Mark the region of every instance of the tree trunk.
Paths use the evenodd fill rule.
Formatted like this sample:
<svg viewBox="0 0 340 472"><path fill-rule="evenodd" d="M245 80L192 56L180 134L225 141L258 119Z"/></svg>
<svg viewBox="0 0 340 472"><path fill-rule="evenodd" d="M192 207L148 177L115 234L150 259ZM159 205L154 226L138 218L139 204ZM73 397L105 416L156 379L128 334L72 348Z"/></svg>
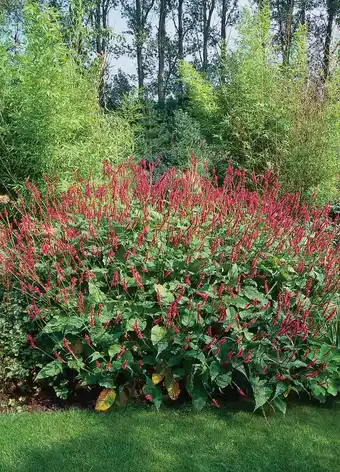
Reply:
<svg viewBox="0 0 340 472"><path fill-rule="evenodd" d="M209 39L211 28L211 23L213 12L214 12L216 3L215 0L204 0L203 5L203 59L202 68L205 73L208 68L208 53Z"/></svg>
<svg viewBox="0 0 340 472"><path fill-rule="evenodd" d="M183 18L183 8L184 0L179 0L178 3L178 59L183 61L184 57L184 39Z"/></svg>
<svg viewBox="0 0 340 472"><path fill-rule="evenodd" d="M225 83L226 73L226 63L227 53L226 38L227 16L227 4L228 0L222 0L221 24L221 81Z"/></svg>
<svg viewBox="0 0 340 472"><path fill-rule="evenodd" d="M160 0L159 7L159 15L158 38L158 60L159 64L158 71L158 102L160 105L164 105L165 99L164 73L165 55L166 25L165 27L166 19L166 8L167 0Z"/></svg>
<svg viewBox="0 0 340 472"><path fill-rule="evenodd" d="M300 16L300 21L302 25L305 25L306 23L306 16L307 0L304 0L301 5Z"/></svg>
<svg viewBox="0 0 340 472"><path fill-rule="evenodd" d="M136 35L136 50L137 64L138 84L139 90L144 89L144 78L143 55L143 42L142 38L143 32L143 26L142 9L141 0L136 0L136 20L137 24Z"/></svg>
<svg viewBox="0 0 340 472"><path fill-rule="evenodd" d="M95 25L96 33L95 31L96 43L96 51L99 55L100 54L102 53L101 44L100 29L101 31L101 0L96 0L95 17Z"/></svg>
<svg viewBox="0 0 340 472"><path fill-rule="evenodd" d="M226 32L227 8L227 0L222 0L222 5L221 24L221 38L222 44L226 42Z"/></svg>
<svg viewBox="0 0 340 472"><path fill-rule="evenodd" d="M327 24L325 41L324 46L324 50L323 67L324 81L329 77L330 69L330 50L332 38L333 24L335 18L336 12L336 6L337 0L327 0Z"/></svg>

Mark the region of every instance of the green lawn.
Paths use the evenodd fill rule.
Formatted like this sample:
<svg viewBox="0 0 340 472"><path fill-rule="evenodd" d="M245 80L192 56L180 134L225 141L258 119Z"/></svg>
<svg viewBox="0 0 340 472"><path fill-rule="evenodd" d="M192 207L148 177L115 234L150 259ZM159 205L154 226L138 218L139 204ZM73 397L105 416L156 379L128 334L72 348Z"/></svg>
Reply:
<svg viewBox="0 0 340 472"><path fill-rule="evenodd" d="M61 412L10 414L0 415L0 472L204 472L253 472L257 471L326 472L340 471L340 405L335 409L326 409L302 406L290 407L285 417L278 415L270 418L267 425L261 416L245 412L209 409L197 414L187 410L164 410L158 413L150 408L134 407L115 409L107 415L77 410Z"/></svg>

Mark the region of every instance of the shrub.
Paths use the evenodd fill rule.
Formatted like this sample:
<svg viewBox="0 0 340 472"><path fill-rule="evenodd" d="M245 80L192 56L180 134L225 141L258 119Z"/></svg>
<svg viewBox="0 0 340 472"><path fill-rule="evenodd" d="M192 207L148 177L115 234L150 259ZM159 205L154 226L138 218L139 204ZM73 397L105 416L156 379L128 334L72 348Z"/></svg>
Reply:
<svg viewBox="0 0 340 472"><path fill-rule="evenodd" d="M94 69L84 70L74 58L74 53L65 45L57 15L52 9L28 3L24 9L23 30L20 44L13 46L11 30L7 32L4 25L0 25L0 179L2 186L8 187L24 184L26 177L36 182L41 181L43 172L53 176L58 172L67 180L73 179L73 169L85 176L91 172L100 174L102 160L107 159L114 163L118 162L132 150L132 132L127 122L119 114L104 113L100 110L98 102L98 82Z"/></svg>
<svg viewBox="0 0 340 472"><path fill-rule="evenodd" d="M237 49L227 59L226 69L227 75L217 83L210 83L189 64L182 64L180 68L181 76L189 99L191 115L198 121L204 137L210 145L218 146L236 162L250 171L254 169L259 172L265 169L273 169L278 173L281 187L284 192L299 192L303 198L309 198L317 187L321 202L336 200L338 192L336 187L340 170L338 154L339 144L339 121L338 78L336 74L327 81L324 87L314 81L308 74L306 46L306 32L303 27L296 31L289 66L283 66L274 46L270 30L269 12L265 7L260 13L253 15L246 11L240 24Z"/></svg>
<svg viewBox="0 0 340 472"><path fill-rule="evenodd" d="M105 162L103 183L95 185L93 181L78 181L58 197L54 182L47 182L47 195L41 196L35 187L27 183L32 198L16 205L22 216L10 224L4 211L0 258L2 282L5 289L16 290L25 300L30 321L28 343L41 357L36 370L38 380L47 379L55 384L59 395L67 396L67 380L74 374L81 386L94 385L121 390L127 385L144 385L144 394L159 408L165 390L173 400L184 390L190 393L195 408L201 408L210 397L218 407L217 396L227 388L234 388L241 395L253 392L257 409L268 403L285 412L285 399L290 391L307 392L320 400L339 391L340 356L336 344L336 330L339 301L339 275L340 253L334 242L339 236L339 228L328 219L329 208L309 208L299 204L297 195L278 196L278 185L270 173L260 176L252 175L252 184L258 191L248 190L245 171L227 169L223 186L219 187L196 172L194 162L191 169L178 174L172 169L153 185L152 170L130 163L113 168Z"/></svg>

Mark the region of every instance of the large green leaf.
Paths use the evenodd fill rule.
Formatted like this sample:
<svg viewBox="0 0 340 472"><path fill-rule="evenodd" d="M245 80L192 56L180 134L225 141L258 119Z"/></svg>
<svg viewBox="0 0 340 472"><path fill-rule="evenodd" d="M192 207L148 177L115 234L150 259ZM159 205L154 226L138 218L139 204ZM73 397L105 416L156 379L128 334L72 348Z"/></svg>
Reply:
<svg viewBox="0 0 340 472"><path fill-rule="evenodd" d="M196 385L193 387L192 394L192 400L193 406L195 410L199 411L203 409L206 403L207 399L207 394L203 386L204 385Z"/></svg>
<svg viewBox="0 0 340 472"><path fill-rule="evenodd" d="M287 390L287 383L282 382L278 382L276 385L275 393L274 398L276 398L280 396L286 392Z"/></svg>
<svg viewBox="0 0 340 472"><path fill-rule="evenodd" d="M223 373L225 374L221 374L217 377L215 381L217 386L221 388L224 388L231 384L232 380L232 374L230 373Z"/></svg>
<svg viewBox="0 0 340 472"><path fill-rule="evenodd" d="M161 388L157 386L154 386L152 390L152 400L157 410L159 410L162 404L163 396Z"/></svg>
<svg viewBox="0 0 340 472"><path fill-rule="evenodd" d="M79 331L83 328L84 324L84 320L79 316L71 316L56 316L45 325L42 331L45 333L50 333L61 332L64 334L79 334Z"/></svg>
<svg viewBox="0 0 340 472"><path fill-rule="evenodd" d="M221 367L219 363L215 361L213 361L210 365L210 373L211 379L213 382L216 378L221 372Z"/></svg>
<svg viewBox="0 0 340 472"><path fill-rule="evenodd" d="M151 340L154 345L156 345L162 341L165 336L166 336L167 332L166 328L158 325L155 325L151 330Z"/></svg>
<svg viewBox="0 0 340 472"><path fill-rule="evenodd" d="M112 358L121 351L121 345L119 344L114 344L110 346L108 350L108 355L109 353L110 358Z"/></svg>
<svg viewBox="0 0 340 472"><path fill-rule="evenodd" d="M174 302L175 299L173 294L163 285L159 284L155 284L154 286L157 293L158 292L160 294L162 303L165 304L169 304L173 302Z"/></svg>
<svg viewBox="0 0 340 472"><path fill-rule="evenodd" d="M77 371L79 373L81 370L85 368L85 366L84 362L80 359L71 359L73 360L69 360L67 364L68 364L68 367L72 369Z"/></svg>
<svg viewBox="0 0 340 472"><path fill-rule="evenodd" d="M284 415L286 412L286 408L287 406L285 402L282 398L278 397L275 397L273 401L274 404L280 412L281 411Z"/></svg>
<svg viewBox="0 0 340 472"><path fill-rule="evenodd" d="M329 382L327 388L327 393L333 396L337 396L338 392L339 394L339 390L338 388L333 382Z"/></svg>
<svg viewBox="0 0 340 472"><path fill-rule="evenodd" d="M41 369L36 378L36 380L45 379L45 378L54 377L61 373L63 371L63 367L61 363L57 360L56 360L49 363Z"/></svg>
<svg viewBox="0 0 340 472"><path fill-rule="evenodd" d="M257 299L259 302L263 304L267 302L267 300L263 293L259 292L256 288L251 286L247 286L247 287L242 288L242 295L246 296L249 300L252 300Z"/></svg>
<svg viewBox="0 0 340 472"><path fill-rule="evenodd" d="M256 378L251 379L252 389L253 387L253 392L255 400L255 409L254 411L261 407L266 403L267 403L270 398L272 395L273 391L273 387L267 385L267 382L264 380L260 380L259 377L254 377Z"/></svg>
<svg viewBox="0 0 340 472"><path fill-rule="evenodd" d="M104 302L106 298L106 296L98 287L94 282L90 281L88 283L90 297L92 302L98 304Z"/></svg>
<svg viewBox="0 0 340 472"><path fill-rule="evenodd" d="M196 314L187 310L186 309L182 315L181 313L180 321L181 319L181 324L186 327L191 327L195 325L196 323Z"/></svg>

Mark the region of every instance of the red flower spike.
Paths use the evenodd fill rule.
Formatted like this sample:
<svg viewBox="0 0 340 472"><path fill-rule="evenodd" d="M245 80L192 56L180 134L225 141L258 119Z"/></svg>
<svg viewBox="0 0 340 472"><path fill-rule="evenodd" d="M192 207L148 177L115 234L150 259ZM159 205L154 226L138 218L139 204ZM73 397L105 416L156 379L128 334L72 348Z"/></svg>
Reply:
<svg viewBox="0 0 340 472"><path fill-rule="evenodd" d="M30 344L31 348L34 349L38 346L35 345L35 343L31 334L28 334L27 336L27 340Z"/></svg>

